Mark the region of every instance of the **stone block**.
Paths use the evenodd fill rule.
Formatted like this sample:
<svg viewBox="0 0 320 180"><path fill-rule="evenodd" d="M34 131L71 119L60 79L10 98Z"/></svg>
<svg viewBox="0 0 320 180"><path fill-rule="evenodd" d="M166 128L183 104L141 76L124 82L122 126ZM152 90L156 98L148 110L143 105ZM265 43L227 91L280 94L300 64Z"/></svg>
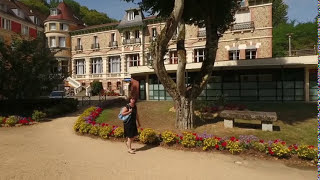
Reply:
<svg viewBox="0 0 320 180"><path fill-rule="evenodd" d="M270 122L263 121L262 124L262 131L273 131L273 124L274 123Z"/></svg>
<svg viewBox="0 0 320 180"><path fill-rule="evenodd" d="M234 120L235 119L230 120L228 119L224 119L224 127L227 128L233 128Z"/></svg>

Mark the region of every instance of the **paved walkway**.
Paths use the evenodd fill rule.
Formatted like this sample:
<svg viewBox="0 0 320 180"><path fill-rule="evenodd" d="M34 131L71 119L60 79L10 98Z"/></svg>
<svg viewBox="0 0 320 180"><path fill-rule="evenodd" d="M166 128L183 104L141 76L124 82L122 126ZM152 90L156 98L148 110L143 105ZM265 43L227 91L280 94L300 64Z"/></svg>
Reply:
<svg viewBox="0 0 320 180"><path fill-rule="evenodd" d="M168 150L160 147L149 149L145 148L134 155L127 153L124 143L107 141L80 136L76 135L72 129L73 124L79 114L75 114L68 117L59 118L52 121L35 125L16 128L0 128L0 180L4 179L25 180L65 180L69 179L80 180L95 180L99 179L104 180L109 179L124 180L158 180L170 179L175 180L183 179L190 180L272 180L311 180L316 179L316 171L302 170L288 167L280 163L260 160L245 160L237 156L225 155L217 153L206 153L188 152ZM235 161L239 161L243 164L236 164ZM141 147L144 145L135 145Z"/></svg>

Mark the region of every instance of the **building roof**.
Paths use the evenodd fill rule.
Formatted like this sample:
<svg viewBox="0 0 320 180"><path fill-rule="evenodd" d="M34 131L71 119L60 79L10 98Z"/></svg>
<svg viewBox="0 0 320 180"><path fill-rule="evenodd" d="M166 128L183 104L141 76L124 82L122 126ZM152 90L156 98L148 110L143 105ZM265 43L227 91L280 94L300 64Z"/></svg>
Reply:
<svg viewBox="0 0 320 180"><path fill-rule="evenodd" d="M46 20L46 21L53 20L64 20L73 22L79 25L83 25L84 24L79 18L75 16L72 10L66 3L62 2L57 6L57 8L60 12L57 13L59 14L55 16L49 15Z"/></svg>
<svg viewBox="0 0 320 180"><path fill-rule="evenodd" d="M43 22L45 19L45 15L37 11L32 9L23 3L19 1L13 0L1 0L0 4L4 5L5 7L5 9L0 9L0 12L2 12L6 14L14 17L32 24L39 26L43 26ZM15 14L13 10L15 9L19 9L18 10L23 12L24 16L25 17L21 17ZM30 16L34 16L38 18L39 20L39 24L35 24L31 19Z"/></svg>

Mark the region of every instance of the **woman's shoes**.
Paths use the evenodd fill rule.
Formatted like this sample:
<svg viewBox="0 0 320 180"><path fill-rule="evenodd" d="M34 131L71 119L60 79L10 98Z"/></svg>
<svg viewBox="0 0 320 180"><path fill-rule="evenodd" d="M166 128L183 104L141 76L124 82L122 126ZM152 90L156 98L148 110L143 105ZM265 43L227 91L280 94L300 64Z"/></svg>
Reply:
<svg viewBox="0 0 320 180"><path fill-rule="evenodd" d="M133 154L135 154L135 151L131 150L128 150L128 153Z"/></svg>

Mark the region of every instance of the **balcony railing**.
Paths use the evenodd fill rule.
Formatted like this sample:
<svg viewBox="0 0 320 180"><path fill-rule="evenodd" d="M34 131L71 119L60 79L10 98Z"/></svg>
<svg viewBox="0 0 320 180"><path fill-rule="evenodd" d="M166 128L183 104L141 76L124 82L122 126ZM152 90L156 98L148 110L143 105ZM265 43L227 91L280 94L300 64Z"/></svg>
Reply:
<svg viewBox="0 0 320 180"><path fill-rule="evenodd" d="M123 41L123 45L132 44L134 44L141 43L141 39L139 38L133 38L131 39L124 39Z"/></svg>
<svg viewBox="0 0 320 180"><path fill-rule="evenodd" d="M304 49L300 50L292 50L291 55L292 56L308 56L317 55L317 50L315 49Z"/></svg>
<svg viewBox="0 0 320 180"><path fill-rule="evenodd" d="M81 45L77 45L79 46L75 46L75 50L78 51L82 51L83 50L83 46Z"/></svg>
<svg viewBox="0 0 320 180"><path fill-rule="evenodd" d="M110 42L109 43L109 47L117 47L118 46L118 42L116 41L112 41Z"/></svg>
<svg viewBox="0 0 320 180"><path fill-rule="evenodd" d="M91 45L91 49L99 49L100 48L99 43L95 43Z"/></svg>
<svg viewBox="0 0 320 180"><path fill-rule="evenodd" d="M254 28L254 23L255 22L251 21L250 22L238 23L232 25L231 27L231 31L246 30L253 30Z"/></svg>
<svg viewBox="0 0 320 180"><path fill-rule="evenodd" d="M206 30L199 30L198 33L198 37L206 37Z"/></svg>

